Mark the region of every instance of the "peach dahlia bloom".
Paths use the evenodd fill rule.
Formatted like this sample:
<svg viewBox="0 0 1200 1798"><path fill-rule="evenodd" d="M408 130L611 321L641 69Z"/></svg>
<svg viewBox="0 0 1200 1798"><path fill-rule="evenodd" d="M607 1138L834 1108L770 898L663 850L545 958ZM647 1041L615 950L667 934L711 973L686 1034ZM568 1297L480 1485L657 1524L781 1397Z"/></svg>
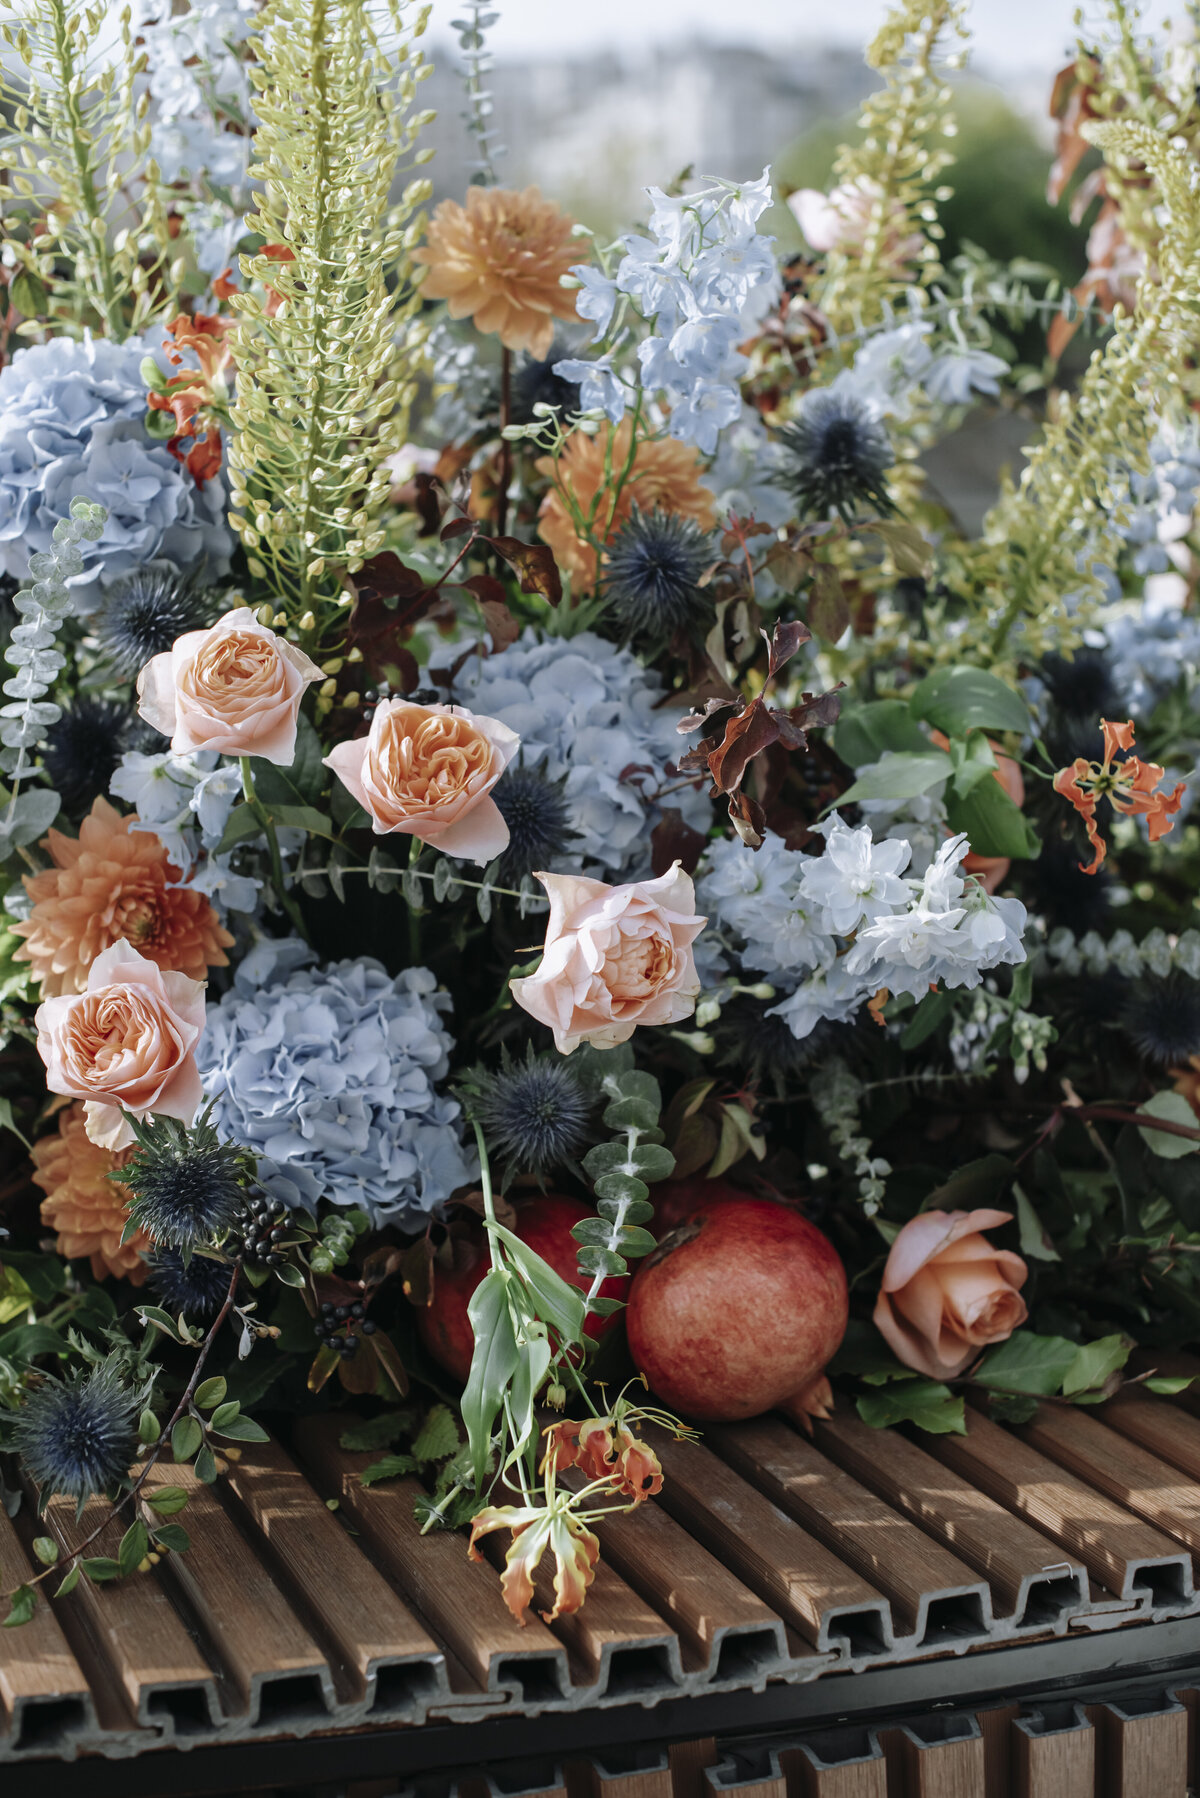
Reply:
<svg viewBox="0 0 1200 1798"><path fill-rule="evenodd" d="M46 1193L40 1212L42 1223L57 1231L56 1251L65 1258L89 1257L94 1278L126 1276L135 1286L143 1283L149 1271L142 1252L150 1248L153 1240L141 1229L123 1245L121 1238L127 1219L129 1189L106 1176L130 1160L131 1149L115 1153L92 1143L87 1134L84 1106L76 1101L59 1113L57 1132L39 1139L33 1146L34 1181Z"/></svg>
<svg viewBox="0 0 1200 1798"><path fill-rule="evenodd" d="M574 222L532 186L520 192L471 185L464 206L447 199L438 204L428 229L426 245L413 256L428 269L420 291L425 299L446 299L451 318L471 317L480 332L497 335L508 350L528 350L535 358L545 358L552 344L555 319L575 318L575 292L560 286L560 279L580 258L580 247L570 234Z"/></svg>
<svg viewBox="0 0 1200 1798"><path fill-rule="evenodd" d="M556 464L549 456L538 461L537 470L555 482L540 507L539 534L550 547L560 568L571 575L580 591L594 587L599 569L595 550L578 536L572 514L564 499L563 489L572 496L585 520L591 517L593 535L606 543L629 517L635 503L643 513L657 509L695 521L706 531L715 524L714 494L700 482L703 465L696 449L668 438L639 443L628 478L614 497L612 473L622 471L630 454L632 423L627 418L614 430L608 423L594 437L576 430Z"/></svg>
<svg viewBox="0 0 1200 1798"><path fill-rule="evenodd" d="M85 991L91 962L113 943L124 940L160 967L204 980L208 967L228 964L224 950L233 943L208 898L188 887L168 884L180 877L157 836L137 828L137 816L123 816L101 796L82 823L77 841L52 829L42 844L56 866L24 879L33 907L28 919L12 927L26 941L13 959L30 963L45 998Z"/></svg>

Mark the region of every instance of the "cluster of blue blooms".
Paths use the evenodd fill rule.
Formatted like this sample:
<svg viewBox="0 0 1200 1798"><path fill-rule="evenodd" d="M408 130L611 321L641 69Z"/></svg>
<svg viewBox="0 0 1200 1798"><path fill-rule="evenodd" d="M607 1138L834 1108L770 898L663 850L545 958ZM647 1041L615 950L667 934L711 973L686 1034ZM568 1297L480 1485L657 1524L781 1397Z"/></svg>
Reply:
<svg viewBox="0 0 1200 1798"><path fill-rule="evenodd" d="M461 1138L460 1107L436 1089L448 1071L452 1039L441 1021L452 1003L426 968L411 968L393 977L375 960L364 958L315 967L313 954L298 939L263 940L240 962L232 989L210 1006L198 1056L204 1088L214 1102L212 1120L222 1139L247 1147L257 1158L259 1182L283 1206L316 1212L319 1201L365 1210L375 1226L415 1227L473 1175Z"/></svg>
<svg viewBox="0 0 1200 1798"><path fill-rule="evenodd" d="M144 428L148 392L140 368L146 356L161 349L162 333L119 345L107 340L58 338L20 350L0 373L0 569L17 580L26 578L29 555L49 550L55 525L68 516L77 497L103 506L108 514L99 540L83 544L84 569L70 581L76 611L94 611L104 588L126 573L161 557L181 568L203 565L215 577L228 572L233 541L226 519L227 492L219 475L199 485L191 473Z"/></svg>
<svg viewBox="0 0 1200 1798"><path fill-rule="evenodd" d="M629 233L622 241L626 253L611 277L586 264L571 271L582 282L576 310L595 325L597 341L610 331L623 296L653 331L637 347L641 386L648 395L662 395L670 434L709 455L716 451L721 430L742 417L740 381L749 364L737 348L761 322L781 291L771 238L758 235L757 222L773 201L768 169L759 180L740 185L714 180L697 192L672 197L651 187L650 236ZM613 364L623 342L619 335L611 348L596 360L568 359L554 365L558 376L580 384L582 408L603 410L615 425L623 418L633 385Z"/></svg>

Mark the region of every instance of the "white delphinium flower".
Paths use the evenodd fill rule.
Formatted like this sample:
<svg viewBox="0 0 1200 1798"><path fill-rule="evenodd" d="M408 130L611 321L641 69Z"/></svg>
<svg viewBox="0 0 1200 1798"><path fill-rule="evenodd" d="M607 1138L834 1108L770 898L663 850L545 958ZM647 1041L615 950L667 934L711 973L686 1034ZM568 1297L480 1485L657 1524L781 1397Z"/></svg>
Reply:
<svg viewBox="0 0 1200 1798"><path fill-rule="evenodd" d="M766 974L785 974L828 965L836 956L836 944L821 920L819 901L802 899L800 885L813 858L786 848L782 838L768 831L760 850L751 853L738 839L721 839L708 848L698 874L697 903L716 927L723 927L745 942L740 956L745 966Z"/></svg>
<svg viewBox="0 0 1200 1798"><path fill-rule="evenodd" d="M922 381L925 392L937 403L948 406L964 406L970 404L973 393L995 395L999 393L999 378L1007 373L1008 365L1003 359L985 350L962 344L950 344L936 355L925 372Z"/></svg>
<svg viewBox="0 0 1200 1798"><path fill-rule="evenodd" d="M232 872L227 856L214 861L212 855L223 836L229 816L243 789L237 764L224 763L214 751L196 751L180 754L167 750L160 753L127 752L110 781L110 793L135 807L139 827L159 837L185 883L209 894L216 902L236 911L254 911L261 882ZM202 852L207 852L208 860L198 868Z"/></svg>
<svg viewBox="0 0 1200 1798"><path fill-rule="evenodd" d="M908 900L908 888L899 877L911 858L911 846L899 840L875 844L869 825L851 830L836 813L819 828L826 837L825 852L818 858L808 858L800 879L800 892L821 907L823 927L833 935L850 936L864 921L870 922Z"/></svg>

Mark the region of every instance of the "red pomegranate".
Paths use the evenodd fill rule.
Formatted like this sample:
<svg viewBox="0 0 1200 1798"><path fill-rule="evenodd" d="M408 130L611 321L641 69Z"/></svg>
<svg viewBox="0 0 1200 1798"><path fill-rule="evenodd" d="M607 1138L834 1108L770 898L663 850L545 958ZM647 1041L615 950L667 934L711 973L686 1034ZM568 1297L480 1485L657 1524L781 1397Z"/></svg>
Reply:
<svg viewBox="0 0 1200 1798"><path fill-rule="evenodd" d="M827 1238L800 1215L771 1201L741 1197L704 1206L692 1213L638 1266L625 1316L632 1358L660 1399L686 1417L702 1421L736 1421L804 1397L841 1344L848 1318L847 1282L841 1261Z"/></svg>
<svg viewBox="0 0 1200 1798"><path fill-rule="evenodd" d="M659 1241L685 1221L698 1209L725 1200L736 1200L745 1196L739 1189L722 1179L709 1180L700 1173L679 1179L660 1182L651 1188L650 1198L654 1208L654 1220L648 1227Z"/></svg>
<svg viewBox="0 0 1200 1798"><path fill-rule="evenodd" d="M466 1382L475 1344L468 1313L468 1302L490 1265L483 1227L475 1238L461 1244L454 1268L448 1271L436 1270L432 1305L417 1310L417 1328L422 1341L435 1360L458 1380ZM577 1244L570 1231L577 1222L595 1214L587 1205L563 1196L546 1194L519 1205L515 1233L569 1283L586 1292L589 1283L576 1272ZM601 1338L620 1318L619 1312L603 1319L590 1314L584 1328L595 1339ZM630 1284L628 1278L608 1279L599 1290L604 1298L625 1299Z"/></svg>

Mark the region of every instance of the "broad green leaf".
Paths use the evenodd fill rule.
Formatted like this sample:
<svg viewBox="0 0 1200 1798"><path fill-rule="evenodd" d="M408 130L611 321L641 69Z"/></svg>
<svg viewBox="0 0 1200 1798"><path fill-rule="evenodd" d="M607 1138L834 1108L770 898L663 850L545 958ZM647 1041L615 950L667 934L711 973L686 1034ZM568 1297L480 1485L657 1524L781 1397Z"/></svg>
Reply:
<svg viewBox="0 0 1200 1798"><path fill-rule="evenodd" d="M42 1355L49 1354L67 1354L71 1346L58 1331L42 1323L21 1324L0 1335L0 1358L19 1363L29 1362Z"/></svg>
<svg viewBox="0 0 1200 1798"><path fill-rule="evenodd" d="M215 1433L226 1439L259 1443L267 1443L270 1439L268 1433L254 1420L239 1414L228 1418L224 1423L217 1424L214 1417L212 1427Z"/></svg>
<svg viewBox="0 0 1200 1798"><path fill-rule="evenodd" d="M149 1547L149 1535L146 1525L138 1518L128 1528L122 1538L118 1552L118 1563L122 1577L127 1577L135 1571L147 1554Z"/></svg>
<svg viewBox="0 0 1200 1798"><path fill-rule="evenodd" d="M1147 1390L1165 1396L1173 1396L1187 1389L1197 1376L1152 1376L1141 1382Z"/></svg>
<svg viewBox="0 0 1200 1798"><path fill-rule="evenodd" d="M206 1443L195 1458L194 1469L197 1477L203 1484L213 1484L217 1476L217 1469L214 1454Z"/></svg>
<svg viewBox="0 0 1200 1798"><path fill-rule="evenodd" d="M1155 1094L1140 1107L1138 1115L1157 1118L1196 1130L1200 1129L1200 1121L1187 1098L1181 1093L1168 1089ZM1146 1145L1156 1156L1168 1160L1180 1159L1200 1150L1200 1140L1145 1126L1138 1125L1139 1134Z"/></svg>
<svg viewBox="0 0 1200 1798"><path fill-rule="evenodd" d="M1063 1380L1062 1389L1064 1396L1069 1397L1103 1387L1110 1376L1124 1366L1133 1347L1131 1339L1118 1332L1079 1347Z"/></svg>
<svg viewBox="0 0 1200 1798"><path fill-rule="evenodd" d="M153 1411L145 1408L142 1412L139 1420L138 1435L139 1442L148 1446L158 1441L161 1434L161 1427Z"/></svg>
<svg viewBox="0 0 1200 1798"><path fill-rule="evenodd" d="M994 777L997 764L988 739L982 731L972 731L964 738L951 738L950 753L954 769L952 790L955 795L965 799L983 779Z"/></svg>
<svg viewBox="0 0 1200 1798"><path fill-rule="evenodd" d="M461 1444L456 1420L450 1408L442 1403L431 1407L412 1446L412 1458L419 1464L435 1463L446 1459L457 1452Z"/></svg>
<svg viewBox="0 0 1200 1798"><path fill-rule="evenodd" d="M4 826L6 839L13 847L31 844L54 823L60 808L59 795L45 787L26 787L18 793L15 803L4 808Z"/></svg>
<svg viewBox="0 0 1200 1798"><path fill-rule="evenodd" d="M35 1556L43 1565L53 1566L58 1562L60 1552L58 1543L52 1537L40 1536L35 1538L32 1545Z"/></svg>
<svg viewBox="0 0 1200 1798"><path fill-rule="evenodd" d="M954 1006L954 994L944 990L937 990L926 994L919 1002L913 1015L900 1038L900 1049L909 1050L918 1046L929 1038L952 1013Z"/></svg>
<svg viewBox="0 0 1200 1798"><path fill-rule="evenodd" d="M219 855L228 853L240 843L264 833L262 824L252 808L247 803L239 803L230 812L221 839L213 853Z"/></svg>
<svg viewBox="0 0 1200 1798"><path fill-rule="evenodd" d="M203 1410L209 1410L218 1405L225 1399L227 1388L226 1380L220 1376L215 1376L202 1381L194 1394L196 1405Z"/></svg>
<svg viewBox="0 0 1200 1798"><path fill-rule="evenodd" d="M1040 1335L1019 1329L1003 1343L989 1350L972 1376L976 1383L991 1389L1047 1396L1057 1393L1078 1352L1078 1344L1061 1337Z"/></svg>
<svg viewBox="0 0 1200 1798"><path fill-rule="evenodd" d="M926 1379L887 1386L886 1390L860 1396L857 1401L857 1410L863 1421L873 1428L883 1428L909 1421L930 1433L966 1433L963 1399L941 1383Z"/></svg>
<svg viewBox="0 0 1200 1798"><path fill-rule="evenodd" d="M185 1415L179 1419L172 1429L171 1443L174 1460L178 1463L190 1461L202 1444L203 1433L199 1420L189 1415Z"/></svg>
<svg viewBox="0 0 1200 1798"><path fill-rule="evenodd" d="M1014 1172L1014 1164L1006 1157L996 1153L991 1153L956 1170L945 1182L928 1194L922 1202L921 1210L939 1209L944 1210L971 1209L994 1204L1003 1195L1010 1183Z"/></svg>
<svg viewBox="0 0 1200 1798"><path fill-rule="evenodd" d="M67 1595L74 1590L80 1579L82 1570L80 1564L77 1560L69 1569L57 1587L54 1596L59 1597Z"/></svg>
<svg viewBox="0 0 1200 1798"><path fill-rule="evenodd" d="M921 753L889 753L874 765L863 771L854 782L835 802L838 806L866 799L883 799L900 800L917 797L939 783L948 780L954 769L949 755L939 750L927 750Z"/></svg>
<svg viewBox="0 0 1200 1798"><path fill-rule="evenodd" d="M12 1595L9 1612L4 1621L4 1627L9 1628L18 1627L30 1621L34 1614L36 1603L36 1593L33 1587L23 1584L15 1589Z"/></svg>
<svg viewBox="0 0 1200 1798"><path fill-rule="evenodd" d="M239 1416L241 1407L238 1401L231 1400L218 1404L212 1412L209 1422L209 1428L220 1429Z"/></svg>
<svg viewBox="0 0 1200 1798"><path fill-rule="evenodd" d="M411 1427L412 1417L409 1412L389 1411L370 1419L356 1421L344 1430L339 1437L339 1447L352 1452L371 1452L390 1447Z"/></svg>
<svg viewBox="0 0 1200 1798"><path fill-rule="evenodd" d="M528 1245L501 1224L488 1222L487 1228L504 1244L509 1256L533 1298L537 1316L556 1331L565 1344L577 1342L582 1333L584 1317L583 1298L578 1289L566 1281Z"/></svg>
<svg viewBox="0 0 1200 1798"><path fill-rule="evenodd" d="M303 713L297 719L296 753L290 767L281 768L260 758L252 758L251 769L255 793L273 814L277 805L315 805L329 776L322 762L323 750L317 731Z"/></svg>
<svg viewBox="0 0 1200 1798"><path fill-rule="evenodd" d="M0 1129L6 1129L16 1136L28 1150L32 1146L27 1138L15 1122L11 1098L2 1098L0 1102Z"/></svg>
<svg viewBox="0 0 1200 1798"><path fill-rule="evenodd" d="M898 574L902 576L922 576L929 570L931 556L930 546L917 528L905 521L894 519L874 519L864 527L883 538L890 552Z"/></svg>
<svg viewBox="0 0 1200 1798"><path fill-rule="evenodd" d="M842 713L835 728L833 746L840 759L851 768L859 768L878 760L886 753L923 753L929 749L928 738L912 715L905 700L874 700Z"/></svg>
<svg viewBox="0 0 1200 1798"><path fill-rule="evenodd" d="M154 1544L158 1547L178 1553L186 1552L190 1547L190 1538L187 1532L182 1526L174 1524L165 1524L154 1528L152 1532Z"/></svg>
<svg viewBox="0 0 1200 1798"><path fill-rule="evenodd" d="M1021 1253L1032 1259L1053 1262L1062 1260L1030 1200L1018 1183L1013 1185L1013 1195L1016 1201Z"/></svg>
<svg viewBox="0 0 1200 1798"><path fill-rule="evenodd" d="M359 1476L360 1484L366 1487L416 1471L416 1462L411 1455L399 1454L386 1456L362 1470Z"/></svg>
<svg viewBox="0 0 1200 1798"><path fill-rule="evenodd" d="M299 829L333 841L338 835L330 817L313 807L305 805L283 805L269 807L272 821L279 827Z"/></svg>
<svg viewBox="0 0 1200 1798"><path fill-rule="evenodd" d="M481 1486L486 1473L493 1425L520 1359L508 1303L507 1276L494 1268L486 1274L469 1300L468 1311L475 1342L469 1377L461 1401L461 1412L470 1443L472 1466L477 1486Z"/></svg>
<svg viewBox="0 0 1200 1798"><path fill-rule="evenodd" d="M96 1583L103 1583L121 1577L122 1570L118 1561L110 1557L90 1557L82 1561L82 1569L89 1579Z"/></svg>
<svg viewBox="0 0 1200 1798"><path fill-rule="evenodd" d="M1015 689L986 670L965 666L936 670L920 682L910 699L910 710L913 718L926 721L949 736L965 736L970 729L1023 732L1029 727L1029 711L1025 700Z"/></svg>
<svg viewBox="0 0 1200 1798"><path fill-rule="evenodd" d="M972 852L982 856L1027 859L1037 855L1041 841L1022 811L994 778L980 781L966 796L952 790L946 796L947 819L952 832L966 832Z"/></svg>
<svg viewBox="0 0 1200 1798"><path fill-rule="evenodd" d="M189 1497L185 1488L175 1486L157 1488L145 1493L145 1499L150 1508L160 1515L167 1516L174 1515L186 1506Z"/></svg>

